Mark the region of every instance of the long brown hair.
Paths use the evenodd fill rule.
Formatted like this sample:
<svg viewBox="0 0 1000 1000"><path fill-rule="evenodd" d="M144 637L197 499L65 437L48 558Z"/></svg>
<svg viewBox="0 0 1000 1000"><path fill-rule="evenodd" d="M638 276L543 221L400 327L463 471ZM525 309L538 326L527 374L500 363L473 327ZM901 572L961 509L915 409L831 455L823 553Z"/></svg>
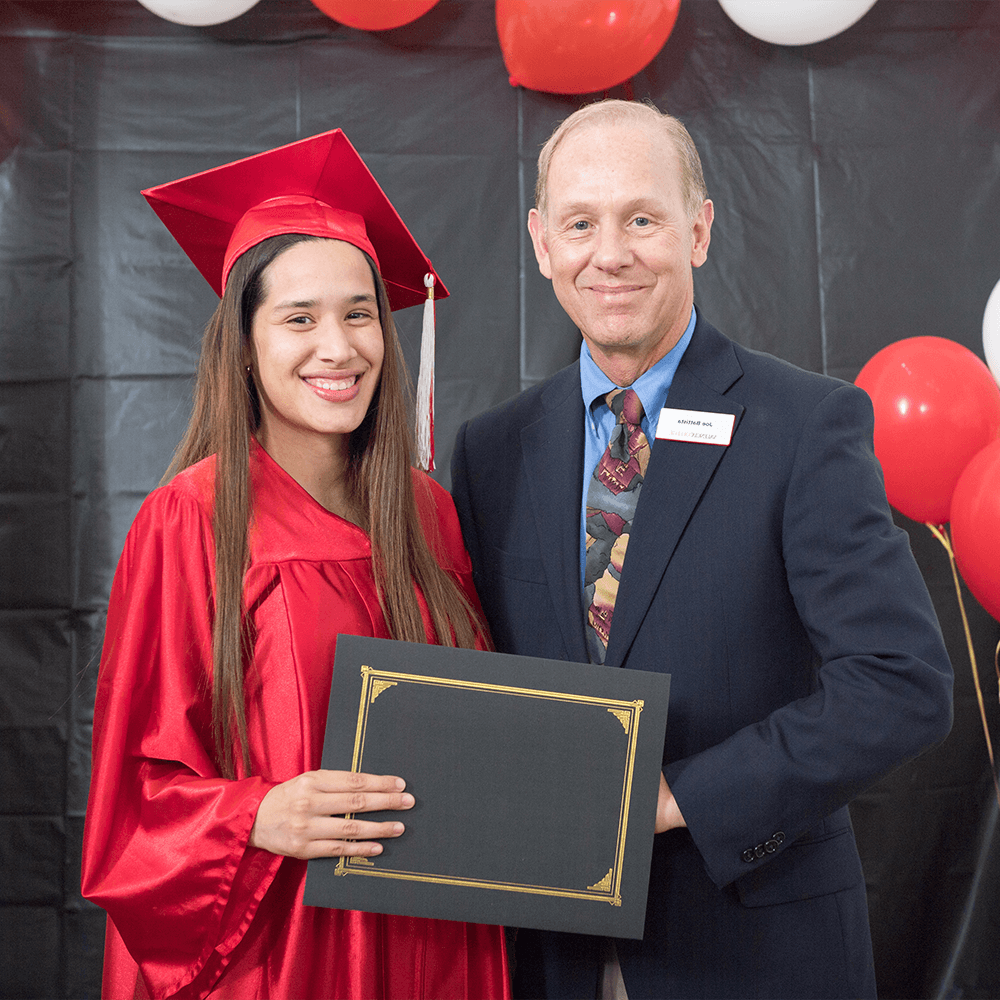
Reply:
<svg viewBox="0 0 1000 1000"><path fill-rule="evenodd" d="M250 774L243 676L253 657L253 642L243 598L244 577L250 561L248 530L252 512L249 459L251 437L260 424L259 402L251 372L253 318L264 295L267 266L292 245L315 237L285 233L265 240L240 256L230 273L222 299L205 330L190 422L162 482L209 455L216 455L213 531L216 550L214 610L210 608L213 640L212 715L217 765L225 778ZM375 580L390 636L419 643L428 640L413 584L424 594L438 642L472 649L485 630L472 606L450 576L441 569L428 546L417 510L411 469L412 443L408 415L409 383L385 288L372 259L365 255L373 274L384 341L384 355L380 380L367 414L349 440L348 490L371 540Z"/></svg>

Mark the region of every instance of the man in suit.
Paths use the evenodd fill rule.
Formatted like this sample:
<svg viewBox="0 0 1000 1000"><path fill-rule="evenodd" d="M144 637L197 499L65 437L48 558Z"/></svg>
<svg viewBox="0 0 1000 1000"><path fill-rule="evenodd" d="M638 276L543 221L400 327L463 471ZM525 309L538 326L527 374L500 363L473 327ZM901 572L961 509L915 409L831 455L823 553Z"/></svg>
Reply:
<svg viewBox="0 0 1000 1000"><path fill-rule="evenodd" d="M644 939L607 943L569 934L518 932L516 989L526 997L839 997L876 995L864 884L846 805L857 792L946 735L951 725L951 669L932 606L904 534L893 525L872 443L873 414L866 394L852 386L743 348L714 329L693 306L692 270L706 261L713 216L695 147L681 123L649 106L608 100L577 111L557 129L541 153L536 203L527 220L539 266L583 336L580 362L462 426L453 459L453 492L487 616L499 651L668 672L672 678ZM622 478L640 486L638 503L613 514ZM606 400L624 387L624 437ZM614 492L594 501L594 471ZM615 524L625 543L607 535Z"/></svg>

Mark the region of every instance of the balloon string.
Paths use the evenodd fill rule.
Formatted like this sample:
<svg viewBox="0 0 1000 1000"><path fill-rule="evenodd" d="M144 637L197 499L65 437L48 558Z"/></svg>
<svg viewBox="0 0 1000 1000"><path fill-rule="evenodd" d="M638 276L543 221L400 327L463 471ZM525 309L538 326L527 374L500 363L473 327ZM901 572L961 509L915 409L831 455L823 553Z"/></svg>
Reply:
<svg viewBox="0 0 1000 1000"><path fill-rule="evenodd" d="M981 720L990 764L990 769L998 803L1000 805L1000 783L998 783L997 773L977 664L970 630L968 622L955 558L946 524L937 525L926 523L927 527L943 546L948 555L963 625ZM1000 644L998 644L995 660L995 665L1000 679Z"/></svg>
<svg viewBox="0 0 1000 1000"><path fill-rule="evenodd" d="M998 703L1000 703L1000 641L998 641L994 657L995 672L998 680Z"/></svg>

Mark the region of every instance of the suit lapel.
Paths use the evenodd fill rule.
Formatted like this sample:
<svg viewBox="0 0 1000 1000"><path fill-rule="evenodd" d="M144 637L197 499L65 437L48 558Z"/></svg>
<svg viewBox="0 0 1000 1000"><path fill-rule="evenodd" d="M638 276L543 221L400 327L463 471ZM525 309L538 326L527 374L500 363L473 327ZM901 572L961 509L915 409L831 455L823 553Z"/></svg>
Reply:
<svg viewBox="0 0 1000 1000"><path fill-rule="evenodd" d="M726 450L723 446L659 440L653 442L651 456L634 521L616 604L606 660L608 666L621 666L645 617L677 543ZM744 407L723 395L742 373L731 343L700 317L694 335L675 376L667 398L668 407L734 414L736 418L733 444Z"/></svg>
<svg viewBox="0 0 1000 1000"><path fill-rule="evenodd" d="M583 410L578 363L555 376L542 395L543 414L539 420L524 427L521 432L522 459L537 531L540 557L545 569L550 595L556 608L558 625L570 660L585 662L589 660L584 632L580 566L580 533L583 444Z"/></svg>

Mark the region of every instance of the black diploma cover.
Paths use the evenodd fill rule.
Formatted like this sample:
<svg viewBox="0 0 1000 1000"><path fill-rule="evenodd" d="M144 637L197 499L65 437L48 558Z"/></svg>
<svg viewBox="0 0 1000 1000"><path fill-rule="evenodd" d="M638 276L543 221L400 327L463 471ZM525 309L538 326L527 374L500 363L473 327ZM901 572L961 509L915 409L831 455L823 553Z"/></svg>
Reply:
<svg viewBox="0 0 1000 1000"><path fill-rule="evenodd" d="M344 635L338 637L322 767L402 776L417 802L410 811L356 814L358 819L400 819L407 827L401 838L383 840L384 853L372 858L324 858L309 861L303 902L308 905L635 938L642 938L670 681L666 674Z"/></svg>

